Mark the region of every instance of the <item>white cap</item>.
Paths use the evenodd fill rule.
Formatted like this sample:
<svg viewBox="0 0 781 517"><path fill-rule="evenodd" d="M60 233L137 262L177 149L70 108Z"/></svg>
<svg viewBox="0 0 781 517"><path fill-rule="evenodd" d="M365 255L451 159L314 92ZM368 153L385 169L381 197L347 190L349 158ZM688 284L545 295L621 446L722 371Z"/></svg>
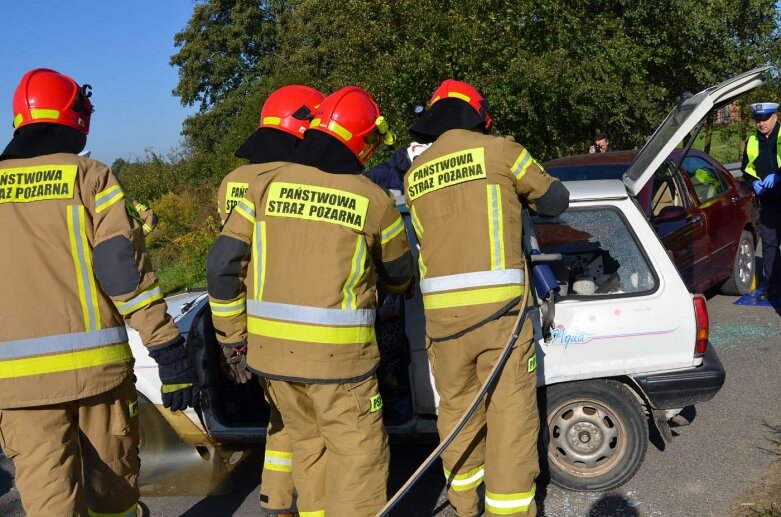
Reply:
<svg viewBox="0 0 781 517"><path fill-rule="evenodd" d="M758 103L751 104L752 117L762 117L769 116L775 113L779 107L779 103L767 102L762 102Z"/></svg>

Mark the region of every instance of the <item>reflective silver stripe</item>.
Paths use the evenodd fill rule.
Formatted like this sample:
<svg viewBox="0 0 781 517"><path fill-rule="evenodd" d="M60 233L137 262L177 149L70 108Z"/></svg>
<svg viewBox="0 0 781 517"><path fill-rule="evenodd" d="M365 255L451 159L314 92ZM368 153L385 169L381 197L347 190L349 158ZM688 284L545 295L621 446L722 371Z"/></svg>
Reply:
<svg viewBox="0 0 781 517"><path fill-rule="evenodd" d="M141 293L135 297L125 302L115 301L115 304L120 313L124 316L148 305L155 301L163 298L162 290L156 286Z"/></svg>
<svg viewBox="0 0 781 517"><path fill-rule="evenodd" d="M359 234L357 238L356 249L353 256L351 272L343 288L344 297L342 303L343 308L355 307L357 303L357 297L354 291L355 287L364 273L363 267L366 251L366 244L364 236Z"/></svg>
<svg viewBox="0 0 781 517"><path fill-rule="evenodd" d="M115 185L95 195L95 211L99 213L124 197L124 193L119 185Z"/></svg>
<svg viewBox="0 0 781 517"><path fill-rule="evenodd" d="M507 269L496 271L483 271L427 278L420 281L420 286L421 292L425 294L438 292L476 287L481 287L508 284L524 284L524 272L520 269Z"/></svg>
<svg viewBox="0 0 781 517"><path fill-rule="evenodd" d="M247 214L252 216L252 218L255 218L256 214L255 208L243 200L241 200L236 204L244 210Z"/></svg>
<svg viewBox="0 0 781 517"><path fill-rule="evenodd" d="M532 159L530 153L524 149L523 154L522 152L523 157L517 167L513 171L514 176L518 179L531 159Z"/></svg>
<svg viewBox="0 0 781 517"><path fill-rule="evenodd" d="M491 241L493 246L492 253L494 260L491 268L495 271L502 269L503 254L502 245L503 234L502 230L502 223L500 211L499 185L488 185L489 192L489 196L491 203L489 216L491 219L492 237Z"/></svg>
<svg viewBox="0 0 781 517"><path fill-rule="evenodd" d="M114 327L87 332L74 333L2 342L0 342L0 360L13 359L32 356L45 355L91 348L107 345L128 342L128 337L125 327Z"/></svg>
<svg viewBox="0 0 781 517"><path fill-rule="evenodd" d="M87 311L88 317L88 323L85 329L89 331L100 329L100 324L99 315L96 305L96 296L93 273L90 261L87 238L84 231L84 207L80 205L72 205L68 207L70 211L73 223L72 231L76 254L78 258L76 266L80 272L80 278L84 295L82 301Z"/></svg>
<svg viewBox="0 0 781 517"><path fill-rule="evenodd" d="M322 324L336 326L361 326L374 324L376 311L372 309L359 309L355 310L345 309L321 308L307 306L248 300L247 311L249 315L266 318L310 324Z"/></svg>

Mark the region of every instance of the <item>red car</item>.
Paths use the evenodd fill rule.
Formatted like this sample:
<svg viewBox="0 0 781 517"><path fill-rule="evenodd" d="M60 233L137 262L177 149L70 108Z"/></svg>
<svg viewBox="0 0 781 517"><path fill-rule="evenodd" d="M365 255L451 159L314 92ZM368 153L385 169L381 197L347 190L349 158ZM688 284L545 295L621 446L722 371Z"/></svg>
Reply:
<svg viewBox="0 0 781 517"><path fill-rule="evenodd" d="M735 178L719 163L706 153L696 150L689 150L681 161L683 151L679 149L672 152L656 172L653 178L635 197L671 255L689 290L695 293L701 293L720 283L723 294L742 295L751 290L755 271L754 255L757 235L756 214L753 192ZM548 161L543 164L548 173L564 181L603 179L621 179L637 156L639 151L613 152L571 156Z"/></svg>

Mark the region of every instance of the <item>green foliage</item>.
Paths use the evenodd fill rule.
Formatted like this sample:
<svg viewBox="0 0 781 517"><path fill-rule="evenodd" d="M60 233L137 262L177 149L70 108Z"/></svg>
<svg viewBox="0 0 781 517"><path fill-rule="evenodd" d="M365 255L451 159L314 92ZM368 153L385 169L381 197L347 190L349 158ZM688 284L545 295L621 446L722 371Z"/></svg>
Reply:
<svg viewBox="0 0 781 517"><path fill-rule="evenodd" d="M185 145L181 155L163 158L150 152L142 160L116 162L114 166L130 194L143 201L176 204L165 195L214 189L224 175L242 162L233 153L258 125L258 114L266 95L278 87L294 83L308 84L328 93L350 84L370 90L403 144L410 140L407 130L413 122L412 107L426 103L440 81L452 77L473 83L490 100L497 133L514 135L539 161L586 150L596 128L607 132L615 149L640 147L684 91L696 92L719 81L759 65L781 63L778 11L773 3L762 0L554 0L403 0L370 3L360 0L203 0L196 2L191 20L174 38L178 51L170 60L179 70L179 82L174 91L184 105L198 105L200 110L184 122ZM188 278L189 259L178 260L178 239L189 235L195 248L209 240L179 221L171 224L171 238L153 250L164 271L176 271L175 277ZM745 119L742 125L717 129L711 149L721 161L736 161L751 125ZM742 105L746 116L748 101L781 99L780 81L772 81ZM387 150L377 153L371 165L389 156ZM214 203L196 195L213 212ZM200 215L187 224L204 224Z"/></svg>
<svg viewBox="0 0 781 517"><path fill-rule="evenodd" d="M186 188L173 192L169 192L150 204L160 220L157 228L147 236L147 245L153 260L153 264L160 278L161 287L167 295L188 287L204 285L206 257L219 232L220 225L216 210L216 192L212 189L196 189Z"/></svg>

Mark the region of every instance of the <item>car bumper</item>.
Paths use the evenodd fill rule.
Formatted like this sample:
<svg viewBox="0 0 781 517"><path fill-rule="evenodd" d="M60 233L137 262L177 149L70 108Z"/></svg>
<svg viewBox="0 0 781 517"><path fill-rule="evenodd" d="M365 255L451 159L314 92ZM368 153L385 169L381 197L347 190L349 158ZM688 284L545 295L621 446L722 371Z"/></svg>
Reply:
<svg viewBox="0 0 781 517"><path fill-rule="evenodd" d="M713 346L708 346L706 353L700 366L658 374L644 375L638 375L633 377L648 398L653 408L658 409L670 409L679 408L710 400L720 389L724 383L726 374L723 366Z"/></svg>

